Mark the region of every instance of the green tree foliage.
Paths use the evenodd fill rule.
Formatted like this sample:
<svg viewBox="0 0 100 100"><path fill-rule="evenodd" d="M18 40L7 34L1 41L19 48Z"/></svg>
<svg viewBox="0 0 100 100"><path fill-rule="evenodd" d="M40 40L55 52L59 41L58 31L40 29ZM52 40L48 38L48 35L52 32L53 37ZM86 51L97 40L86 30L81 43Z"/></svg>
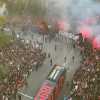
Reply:
<svg viewBox="0 0 100 100"><path fill-rule="evenodd" d="M4 46L10 43L12 39L12 36L5 34L7 33L1 32L0 33L0 47L3 46Z"/></svg>
<svg viewBox="0 0 100 100"><path fill-rule="evenodd" d="M8 3L9 0L0 0L1 3Z"/></svg>
<svg viewBox="0 0 100 100"><path fill-rule="evenodd" d="M45 14L46 10L44 5L43 4L43 0L0 0L0 1L5 2L8 10L9 15L28 15L39 16L43 16Z"/></svg>
<svg viewBox="0 0 100 100"><path fill-rule="evenodd" d="M6 17L4 16L0 16L0 27L2 27L5 23L6 25Z"/></svg>

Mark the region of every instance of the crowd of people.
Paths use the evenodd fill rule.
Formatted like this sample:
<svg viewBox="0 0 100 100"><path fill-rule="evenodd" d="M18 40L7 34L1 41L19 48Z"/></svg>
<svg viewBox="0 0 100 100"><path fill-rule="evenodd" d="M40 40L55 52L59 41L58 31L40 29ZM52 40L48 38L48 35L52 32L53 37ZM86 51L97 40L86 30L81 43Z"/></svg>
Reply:
<svg viewBox="0 0 100 100"><path fill-rule="evenodd" d="M85 47L87 46L85 44L84 54L85 58L84 56L85 59L81 62L81 66L80 67L76 72L74 75L72 85L73 83L72 87L72 91L71 92L74 98L77 98L74 100L100 100L99 96L100 98L100 51L98 50L89 50L90 48L89 49Z"/></svg>
<svg viewBox="0 0 100 100"><path fill-rule="evenodd" d="M19 40L17 42L17 40L12 43L4 47L1 47L0 50L0 64L4 65L3 66L3 67L7 67L7 70L5 70L6 73L5 78L4 76L2 80L0 80L0 100L13 100L9 98L12 96L16 96L17 90L22 87L26 85L27 85L27 81L26 80L28 76L29 76L31 72L35 70L36 72L41 64L42 65L43 62L46 56L46 52L45 54L40 47L34 46L30 43L26 43ZM6 99L7 98L9 99Z"/></svg>

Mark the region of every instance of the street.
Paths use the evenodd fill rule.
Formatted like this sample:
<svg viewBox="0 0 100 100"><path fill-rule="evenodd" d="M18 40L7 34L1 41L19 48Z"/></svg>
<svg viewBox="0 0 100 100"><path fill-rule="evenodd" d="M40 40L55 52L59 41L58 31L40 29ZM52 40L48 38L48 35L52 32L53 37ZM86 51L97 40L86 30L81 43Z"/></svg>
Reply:
<svg viewBox="0 0 100 100"><path fill-rule="evenodd" d="M66 77L66 81L71 81L71 80L73 76L73 75L78 67L79 67L81 59L80 52L78 48L76 47L77 48L73 48L73 41L69 39L65 40L62 40L62 38L59 38L59 40L51 40L50 42L48 41L44 42L43 41L42 36L38 35L35 35L34 38L34 40L38 38L43 42L43 48L43 49L47 54L47 56L49 52L50 54L50 58L47 57L46 60L45 60L43 65L39 67L38 71L33 71L27 80L28 82L28 86L23 88L24 89L19 90L21 93L26 94L31 97L33 97L36 93L37 91L40 87L43 82L46 78L48 74L48 73L52 67L51 65L50 67L50 59L52 59L52 64L56 64L65 66L67 70ZM29 100L31 99L25 96L22 96L22 100ZM61 100L64 94L62 92L59 100ZM72 58L74 56L75 58L74 62ZM66 63L65 61L64 57L65 58L66 56ZM55 50L55 46L56 44L56 48Z"/></svg>

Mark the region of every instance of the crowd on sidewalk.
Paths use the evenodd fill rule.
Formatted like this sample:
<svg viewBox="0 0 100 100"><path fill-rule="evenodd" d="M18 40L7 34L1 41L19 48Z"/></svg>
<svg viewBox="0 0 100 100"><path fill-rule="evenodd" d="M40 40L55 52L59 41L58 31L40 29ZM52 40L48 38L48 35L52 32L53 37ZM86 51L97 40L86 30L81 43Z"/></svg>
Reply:
<svg viewBox="0 0 100 100"><path fill-rule="evenodd" d="M17 40L12 43L4 47L1 47L0 50L0 66L2 63L3 67L7 67L7 70L5 70L6 74L0 81L0 100L11 100L10 97L11 96L13 95L14 96L19 88L25 86L23 85L27 85L27 81L26 80L30 73L35 70L36 71L38 71L38 69L43 62L46 56L46 52L45 54L39 46L32 46L34 45L30 43L26 43L19 40L17 42Z"/></svg>
<svg viewBox="0 0 100 100"><path fill-rule="evenodd" d="M81 65L80 67L76 72L74 75L72 85L73 83L72 87L72 91L71 91L73 95L73 98L77 98L74 100L100 100L99 96L100 98L100 51L98 50L92 50L92 52L88 49L85 47L83 48L85 48L84 51L84 55L82 56L85 56L82 62L81 61ZM89 53L85 52L87 51L91 53ZM86 48L88 50L85 50ZM87 55L88 53L88 57Z"/></svg>

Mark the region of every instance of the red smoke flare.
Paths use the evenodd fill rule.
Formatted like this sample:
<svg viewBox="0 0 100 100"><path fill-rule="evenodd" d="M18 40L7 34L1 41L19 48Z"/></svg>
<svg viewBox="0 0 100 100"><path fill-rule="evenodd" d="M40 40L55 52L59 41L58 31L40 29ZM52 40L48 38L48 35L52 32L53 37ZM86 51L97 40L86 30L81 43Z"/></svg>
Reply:
<svg viewBox="0 0 100 100"><path fill-rule="evenodd" d="M98 49L100 49L100 37L96 37L93 39L92 46L93 44L93 48Z"/></svg>
<svg viewBox="0 0 100 100"><path fill-rule="evenodd" d="M66 21L62 20L60 20L57 22L57 26L60 31L67 31L68 27Z"/></svg>
<svg viewBox="0 0 100 100"><path fill-rule="evenodd" d="M90 28L86 27L82 27L80 30L80 33L82 33L83 38L86 38L91 40L92 38L92 34L90 33L92 33Z"/></svg>

